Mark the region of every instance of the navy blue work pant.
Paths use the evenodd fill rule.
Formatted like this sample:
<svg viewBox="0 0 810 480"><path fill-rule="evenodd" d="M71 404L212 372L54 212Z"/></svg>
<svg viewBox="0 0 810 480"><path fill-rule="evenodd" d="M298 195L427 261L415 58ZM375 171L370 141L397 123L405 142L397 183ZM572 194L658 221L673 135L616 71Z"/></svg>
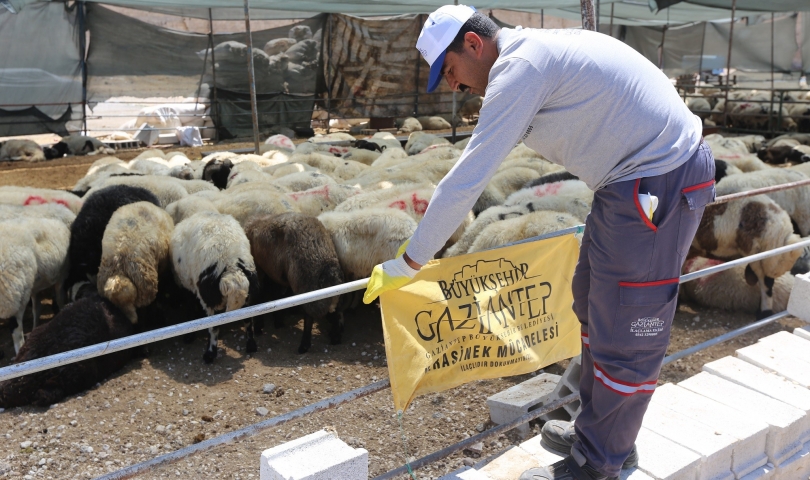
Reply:
<svg viewBox="0 0 810 480"><path fill-rule="evenodd" d="M669 341L670 331L676 308L679 276L706 204L714 200L714 159L708 146L702 142L696 153L685 163L671 172L658 176L610 184L595 193L592 209L587 219L579 258L572 284L574 302L573 309L581 323L583 347L580 387L582 410L575 422L577 438L571 453L580 464L586 462L605 476L617 476L635 441L645 412L656 384ZM649 193L658 197L659 203L651 222L642 211L636 195Z"/></svg>

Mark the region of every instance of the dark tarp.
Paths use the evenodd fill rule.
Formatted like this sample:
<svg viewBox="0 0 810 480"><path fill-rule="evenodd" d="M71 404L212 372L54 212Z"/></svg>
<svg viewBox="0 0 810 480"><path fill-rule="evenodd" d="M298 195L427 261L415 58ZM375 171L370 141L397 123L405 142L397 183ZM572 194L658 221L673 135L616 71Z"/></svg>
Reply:
<svg viewBox="0 0 810 480"><path fill-rule="evenodd" d="M54 119L43 113L38 109L34 107L30 107L23 110L16 110L12 111L0 109L0 137L7 136L17 136L49 133L53 133L61 136L65 136L69 133L66 128L66 123L71 120L72 110L69 105L61 117Z"/></svg>
<svg viewBox="0 0 810 480"><path fill-rule="evenodd" d="M257 106L259 131L264 134L274 133L274 127L301 128L309 128L315 99L314 95L257 94ZM219 124L220 131L226 137L232 137L251 136L253 134L250 95L217 88L219 110L222 120Z"/></svg>
<svg viewBox="0 0 810 480"><path fill-rule="evenodd" d="M810 11L810 1L806 0L736 0L736 8L740 10L745 10L767 12L783 12ZM730 11L732 8L732 0L649 0L650 10L662 10L676 4L689 4L715 8L725 9Z"/></svg>

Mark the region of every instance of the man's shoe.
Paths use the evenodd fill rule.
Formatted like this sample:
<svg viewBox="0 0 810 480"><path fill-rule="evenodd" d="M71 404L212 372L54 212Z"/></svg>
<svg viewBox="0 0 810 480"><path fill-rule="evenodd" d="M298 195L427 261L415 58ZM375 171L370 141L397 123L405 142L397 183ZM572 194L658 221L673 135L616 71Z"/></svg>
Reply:
<svg viewBox="0 0 810 480"><path fill-rule="evenodd" d="M535 468L525 471L519 478L519 480L618 480L618 477L608 477L601 474L586 463L580 467L570 455L562 460L546 467Z"/></svg>
<svg viewBox="0 0 810 480"><path fill-rule="evenodd" d="M544 445L553 451L563 456L570 455L572 445L577 439L573 423L559 420L551 420L546 422L541 431L541 440ZM638 454L635 444L627 459L622 464L622 469L629 469L638 466Z"/></svg>

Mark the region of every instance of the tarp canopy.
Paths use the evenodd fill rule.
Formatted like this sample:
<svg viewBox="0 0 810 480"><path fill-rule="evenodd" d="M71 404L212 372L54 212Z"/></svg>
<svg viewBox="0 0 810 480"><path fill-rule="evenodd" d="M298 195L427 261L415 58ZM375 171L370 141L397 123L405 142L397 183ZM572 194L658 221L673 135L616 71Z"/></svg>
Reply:
<svg viewBox="0 0 810 480"><path fill-rule="evenodd" d="M810 2L806 0L736 0L736 8L742 10L746 10L762 12L780 12L803 11L810 11ZM700 6L731 10L732 6L733 0L649 0L650 9L655 10L662 10L677 4L681 6Z"/></svg>
<svg viewBox="0 0 810 480"><path fill-rule="evenodd" d="M610 24L611 10L613 8L613 24L618 25L678 25L690 23L731 19L731 14L730 10L721 9L683 3L677 4L663 10L652 11L646 4L633 0L621 0L613 2L600 1L599 22L601 26ZM581 11L579 5L577 6L543 10L545 14L562 18L576 20L581 19ZM763 12L738 9L735 14L735 18L759 15ZM810 5L809 0L804 1Z"/></svg>

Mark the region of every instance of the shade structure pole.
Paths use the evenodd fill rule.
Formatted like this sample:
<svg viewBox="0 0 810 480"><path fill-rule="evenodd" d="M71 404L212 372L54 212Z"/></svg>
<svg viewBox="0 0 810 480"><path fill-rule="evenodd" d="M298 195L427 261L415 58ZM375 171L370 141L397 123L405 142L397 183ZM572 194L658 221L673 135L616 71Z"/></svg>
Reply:
<svg viewBox="0 0 810 480"><path fill-rule="evenodd" d="M327 135L330 133L331 111L332 84L331 71L332 50L332 46L331 42L332 38L332 30L333 16L330 12L327 17L327 60L326 58L327 66L327 75L326 79L327 83L327 96L326 109L327 111L326 128Z"/></svg>
<svg viewBox="0 0 810 480"><path fill-rule="evenodd" d="M219 107L217 95L216 68L216 62L214 49L213 24L212 8L208 8L209 20L209 47L211 50L212 72L212 78L213 86L212 90L213 96L210 112L214 122L215 130L214 140L219 141L218 137L220 121L219 112Z"/></svg>
<svg viewBox="0 0 810 480"><path fill-rule="evenodd" d="M729 33L729 41L727 62L726 75L727 73L724 104L723 119L723 124L726 128L728 124L728 100L730 85L730 81L731 77L730 72L731 59L733 40L733 30L735 21L736 7L736 0L732 0L732 14Z"/></svg>
<svg viewBox="0 0 810 480"><path fill-rule="evenodd" d="M253 53L252 38L250 21L249 4L249 0L244 0L244 9L247 38L248 60L248 70L250 93L253 134L254 138L255 154L260 155L258 118L256 90L255 83L255 75Z"/></svg>
<svg viewBox="0 0 810 480"><path fill-rule="evenodd" d="M704 27L702 35L700 51L699 59L698 72L698 80L700 82L703 63L703 59L705 39L706 30L708 22L703 22Z"/></svg>
<svg viewBox="0 0 810 480"><path fill-rule="evenodd" d="M594 0L580 0L581 6L582 24L582 28L585 30L596 31Z"/></svg>
<svg viewBox="0 0 810 480"><path fill-rule="evenodd" d="M451 121L452 133L451 142L454 143L456 142L456 125L457 103L457 92L458 91L454 90L452 96L452 112ZM454 5L458 5L458 0L454 0Z"/></svg>
<svg viewBox="0 0 810 480"><path fill-rule="evenodd" d="M80 1L77 6L78 10L77 12L79 24L79 34L80 64L82 80L82 126L83 134L87 136L87 85L88 77L86 57L87 53L86 34L85 30L86 18L86 5L84 1Z"/></svg>
<svg viewBox="0 0 810 480"><path fill-rule="evenodd" d="M614 16L614 11L615 3L611 3L610 23L609 24L609 34L612 38L613 34L612 32Z"/></svg>
<svg viewBox="0 0 810 480"><path fill-rule="evenodd" d="M599 31L600 19L600 0L595 0L595 5L594 26L594 30L598 32Z"/></svg>
<svg viewBox="0 0 810 480"><path fill-rule="evenodd" d="M774 86L774 71L775 67L774 62L774 24L775 16L773 11L771 17L771 49L770 53L771 67L771 91L770 100L771 98L768 121L769 132L773 134L773 121L772 123L773 116L774 98L773 100ZM780 113L781 116L781 110Z"/></svg>
<svg viewBox="0 0 810 480"><path fill-rule="evenodd" d="M659 69L663 70L664 64L664 49L665 39L666 33L668 29L668 25L665 25L662 29L662 34L661 43L659 47Z"/></svg>

